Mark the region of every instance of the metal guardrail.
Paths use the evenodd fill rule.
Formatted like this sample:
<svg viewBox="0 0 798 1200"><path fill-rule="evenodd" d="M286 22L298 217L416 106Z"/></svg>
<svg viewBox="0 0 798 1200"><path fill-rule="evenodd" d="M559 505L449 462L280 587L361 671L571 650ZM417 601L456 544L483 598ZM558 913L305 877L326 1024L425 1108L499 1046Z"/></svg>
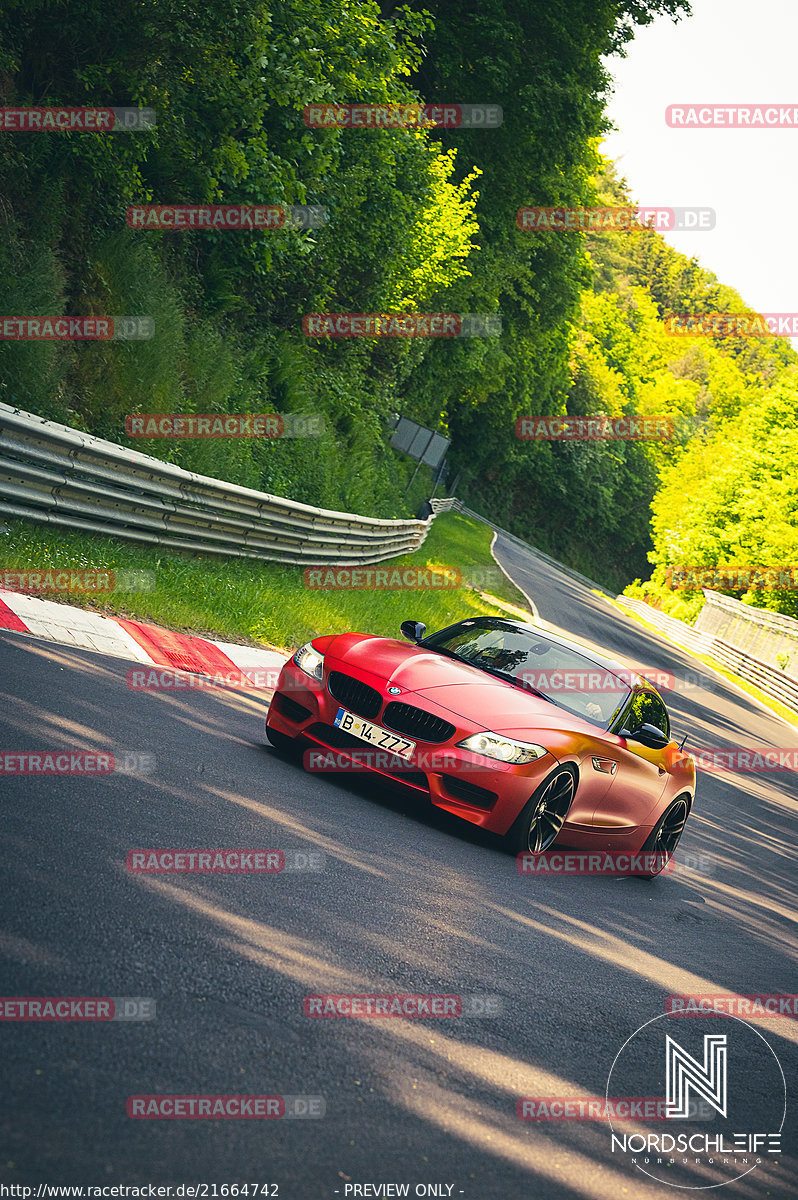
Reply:
<svg viewBox="0 0 798 1200"><path fill-rule="evenodd" d="M459 501L455 501L460 507L456 510L464 515L489 525L494 531L519 548L529 552L571 578L581 583L589 589L600 593L611 599L615 600L615 593L610 591L602 585L560 562L524 540L504 529L488 518L465 506Z"/></svg>
<svg viewBox="0 0 798 1200"><path fill-rule="evenodd" d="M433 498L428 501L431 510L435 514L452 511L463 512L464 508L462 502L454 497L437 499Z"/></svg>
<svg viewBox="0 0 798 1200"><path fill-rule="evenodd" d="M542 559L591 588L602 593L638 615L688 651L714 659L740 678L753 684L760 690L792 711L798 712L798 679L717 636L693 627L654 608L643 601L612 593L594 581L567 567L455 500L452 505L459 512L489 525L506 539ZM775 635L796 637L798 622L788 617L752 607L705 590L708 606L712 604L731 610L740 618L740 610L747 610L744 615L748 620L764 626ZM442 502L430 501L430 506Z"/></svg>
<svg viewBox="0 0 798 1200"><path fill-rule="evenodd" d="M433 514L426 520L384 520L317 508L201 475L119 445L0 403L0 514L198 552L295 564L368 565L417 550L424 542L437 513L455 510L492 526L498 533L554 564L552 560L452 497L428 502ZM640 601L619 597L621 602L690 650L709 655L798 713L798 681L712 635L698 631ZM568 572L589 585L599 586L575 572Z"/></svg>
<svg viewBox="0 0 798 1200"><path fill-rule="evenodd" d="M661 612L642 601L621 595L617 596L589 578L565 566L456 500L451 504L459 512L489 525L505 539L530 552L591 588L602 593L638 615L687 650L713 658L742 679L754 684L759 690L777 700L790 710L798 712L798 680L714 635L694 628L679 620ZM789 618L732 601L729 607L750 610L750 618L784 634L798 627L798 623ZM715 593L705 593L709 602L713 600ZM719 601L727 601L727 597L719 597ZM441 502L430 501L431 506Z"/></svg>
<svg viewBox="0 0 798 1200"><path fill-rule="evenodd" d="M424 542L434 516L425 521L411 519L385 520L318 508L200 475L133 450L0 403L0 513L137 541L205 553L299 564L368 565L417 550Z"/></svg>
<svg viewBox="0 0 798 1200"><path fill-rule="evenodd" d="M712 590L704 589L705 603L696 621L696 629L720 639L740 651L766 662L772 668L781 667L781 663L786 661L785 672L798 683L798 620L787 615L756 607Z"/></svg>
<svg viewBox="0 0 798 1200"><path fill-rule="evenodd" d="M620 594L617 598L618 603L631 610L670 637L688 649L700 653L708 654L711 638L707 635L696 630L691 626L680 620L664 613L643 601Z"/></svg>
<svg viewBox="0 0 798 1200"><path fill-rule="evenodd" d="M798 712L798 681L782 671L767 664L710 633L700 631L675 618L669 616L640 600L619 596L618 603L631 610L684 648L707 657L713 658L742 679L755 685L759 690L776 700L792 711Z"/></svg>
<svg viewBox="0 0 798 1200"><path fill-rule="evenodd" d="M798 713L798 682L783 672L764 663L716 638L712 638L712 648L709 653L736 674L756 685L760 690L776 699L786 707Z"/></svg>

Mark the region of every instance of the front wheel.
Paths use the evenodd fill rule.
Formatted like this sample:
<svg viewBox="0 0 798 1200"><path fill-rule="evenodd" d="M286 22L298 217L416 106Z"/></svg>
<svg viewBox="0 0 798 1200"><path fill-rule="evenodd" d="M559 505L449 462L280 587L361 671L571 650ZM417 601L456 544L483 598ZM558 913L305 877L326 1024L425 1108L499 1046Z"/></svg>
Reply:
<svg viewBox="0 0 798 1200"><path fill-rule="evenodd" d="M643 873L645 878L654 878L662 872L671 860L683 833L689 812L689 803L685 797L679 797L668 807L642 847L641 854L650 854L656 856L651 870Z"/></svg>
<svg viewBox="0 0 798 1200"><path fill-rule="evenodd" d="M561 829L572 803L576 789L576 775L571 767L558 767L540 785L524 808L507 836L508 847L515 854L523 853L542 854L553 844Z"/></svg>

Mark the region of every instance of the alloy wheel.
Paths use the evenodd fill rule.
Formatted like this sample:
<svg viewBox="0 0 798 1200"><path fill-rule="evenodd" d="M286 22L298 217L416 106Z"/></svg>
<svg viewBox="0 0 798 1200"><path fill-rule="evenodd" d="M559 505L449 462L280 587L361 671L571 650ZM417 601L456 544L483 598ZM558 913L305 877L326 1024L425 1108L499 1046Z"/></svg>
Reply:
<svg viewBox="0 0 798 1200"><path fill-rule="evenodd" d="M535 854L541 854L553 843L560 831L572 802L575 790L575 781L572 772L567 770L560 770L550 777L536 801L530 817L526 836L528 852Z"/></svg>

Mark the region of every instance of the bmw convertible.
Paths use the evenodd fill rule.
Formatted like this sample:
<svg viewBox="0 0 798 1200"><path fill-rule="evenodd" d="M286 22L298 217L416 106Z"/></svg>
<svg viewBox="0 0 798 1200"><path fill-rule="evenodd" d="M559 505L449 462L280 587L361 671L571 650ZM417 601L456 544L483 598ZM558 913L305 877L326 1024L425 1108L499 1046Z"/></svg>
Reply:
<svg viewBox="0 0 798 1200"><path fill-rule="evenodd" d="M641 874L657 874L672 857L692 808L696 781L694 760L672 740L668 713L660 693L642 675L571 640L514 619L479 617L461 621L426 637L425 624L406 620L400 628L405 641L354 633L318 637L300 648L283 666L267 717L266 730L270 743L280 751L304 750L306 767L363 770L419 792L435 806L505 838L514 853L541 855L553 846L637 855L650 853L657 865Z"/></svg>

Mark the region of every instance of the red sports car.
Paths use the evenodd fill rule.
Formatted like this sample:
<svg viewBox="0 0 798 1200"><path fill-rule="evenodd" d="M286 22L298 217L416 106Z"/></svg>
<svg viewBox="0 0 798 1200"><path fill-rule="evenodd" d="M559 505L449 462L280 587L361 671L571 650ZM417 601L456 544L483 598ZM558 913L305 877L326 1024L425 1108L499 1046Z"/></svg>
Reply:
<svg viewBox="0 0 798 1200"><path fill-rule="evenodd" d="M480 617L461 621L427 637L424 624L406 620L400 630L408 642L356 633L318 637L305 645L283 666L266 720L267 737L277 749L305 749L309 768L367 770L422 793L436 806L508 839L513 851L539 855L554 845L635 855L654 852L657 866L637 873L656 875L673 855L694 802L696 776L693 759L671 740L668 712L660 694L643 676L578 644L514 619Z"/></svg>

